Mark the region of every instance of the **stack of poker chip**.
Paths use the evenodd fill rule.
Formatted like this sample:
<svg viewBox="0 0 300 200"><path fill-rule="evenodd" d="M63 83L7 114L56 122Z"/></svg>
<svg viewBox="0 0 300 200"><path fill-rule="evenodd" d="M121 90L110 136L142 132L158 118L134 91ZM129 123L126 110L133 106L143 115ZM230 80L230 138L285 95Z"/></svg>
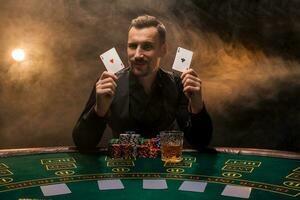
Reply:
<svg viewBox="0 0 300 200"><path fill-rule="evenodd" d="M123 158L128 159L137 157L144 158L155 158L158 156L159 150L159 138L143 139L139 134L135 134L135 132L131 131L129 131L124 133L120 134L118 139L113 139L110 141L109 148L109 153L112 158Z"/></svg>
<svg viewBox="0 0 300 200"><path fill-rule="evenodd" d="M147 144L147 140L146 140L143 138L140 139L140 143L137 147L137 153L138 157L143 158L148 158L149 156L149 146Z"/></svg>
<svg viewBox="0 0 300 200"><path fill-rule="evenodd" d="M133 156L133 146L130 144L121 144L121 146L122 158L129 159L131 159Z"/></svg>
<svg viewBox="0 0 300 200"><path fill-rule="evenodd" d="M133 149L132 148L133 152L133 157L137 157L137 147L139 144L140 135L138 134L133 134L135 133L131 134L130 135L130 144L132 145Z"/></svg>
<svg viewBox="0 0 300 200"><path fill-rule="evenodd" d="M156 158L158 156L159 148L157 146L157 142L156 138L152 138L148 140L149 152L149 158Z"/></svg>
<svg viewBox="0 0 300 200"><path fill-rule="evenodd" d="M119 141L121 148L122 157L126 159L130 159L132 156L132 147L130 143L130 139L131 135L130 133L124 133L119 135Z"/></svg>
<svg viewBox="0 0 300 200"><path fill-rule="evenodd" d="M140 135L138 134L130 134L130 139L129 143L135 146L139 144Z"/></svg>
<svg viewBox="0 0 300 200"><path fill-rule="evenodd" d="M149 156L149 150L148 146L144 144L145 145L138 145L137 150L137 156L141 158L148 158Z"/></svg>
<svg viewBox="0 0 300 200"><path fill-rule="evenodd" d="M122 144L129 144L130 142L130 138L131 134L127 133L122 133L124 134L120 134L119 137L119 143Z"/></svg>
<svg viewBox="0 0 300 200"><path fill-rule="evenodd" d="M113 158L121 158L122 156L122 151L120 143L119 145L119 140L117 139L111 139L109 145L108 151L110 156Z"/></svg>
<svg viewBox="0 0 300 200"><path fill-rule="evenodd" d="M150 139L145 139L141 140L141 144L140 145L139 144L137 149L138 157L147 158L155 158L157 157L159 152L159 148L157 146L157 142L156 138L152 138Z"/></svg>

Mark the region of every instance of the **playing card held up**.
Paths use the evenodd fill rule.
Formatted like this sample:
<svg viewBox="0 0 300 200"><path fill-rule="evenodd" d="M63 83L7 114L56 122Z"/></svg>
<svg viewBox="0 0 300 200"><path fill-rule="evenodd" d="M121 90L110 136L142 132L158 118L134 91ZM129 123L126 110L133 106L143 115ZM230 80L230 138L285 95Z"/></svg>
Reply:
<svg viewBox="0 0 300 200"><path fill-rule="evenodd" d="M124 66L115 48L114 47L104 53L100 55L100 57L106 68L108 72L115 73L119 71L124 68Z"/></svg>
<svg viewBox="0 0 300 200"><path fill-rule="evenodd" d="M172 69L182 72L186 71L190 67L192 59L193 53L192 51L185 49L181 47L178 47L177 51L173 65Z"/></svg>

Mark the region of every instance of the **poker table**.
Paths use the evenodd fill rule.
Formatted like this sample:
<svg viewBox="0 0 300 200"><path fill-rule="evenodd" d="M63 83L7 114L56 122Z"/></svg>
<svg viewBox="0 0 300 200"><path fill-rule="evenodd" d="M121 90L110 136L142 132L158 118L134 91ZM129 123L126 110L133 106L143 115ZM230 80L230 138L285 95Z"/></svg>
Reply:
<svg viewBox="0 0 300 200"><path fill-rule="evenodd" d="M99 149L89 152L80 152L73 147L50 147L45 148L14 149L0 150L0 199L19 200L40 199L87 199L162 199L242 199L237 197L223 196L222 192L227 185L251 187L250 199L280 199L293 200L300 199L300 154L295 152L288 152L257 149L247 149L219 147L202 152L191 150L185 150L183 154L183 161L178 163L164 163L159 158L111 159L104 149ZM66 184L71 193L57 195L45 196L40 187L56 184ZM206 186L203 192L182 191L178 189L184 181L203 182ZM112 180L121 180L125 189L99 190L97 182L101 180ZM142 182L149 179L166 180L167 189L143 189Z"/></svg>

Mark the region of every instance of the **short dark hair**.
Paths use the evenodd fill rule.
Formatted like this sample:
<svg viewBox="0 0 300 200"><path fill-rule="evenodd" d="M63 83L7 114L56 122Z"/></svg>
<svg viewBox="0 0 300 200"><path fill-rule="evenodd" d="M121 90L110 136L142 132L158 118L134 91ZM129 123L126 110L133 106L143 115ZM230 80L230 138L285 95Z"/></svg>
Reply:
<svg viewBox="0 0 300 200"><path fill-rule="evenodd" d="M165 43L166 39L166 29L162 22L159 21L156 17L148 15L141 15L131 21L131 23L129 27L129 31L132 27L134 27L138 29L146 28L150 27L154 27L157 29L159 36L160 42L161 44Z"/></svg>

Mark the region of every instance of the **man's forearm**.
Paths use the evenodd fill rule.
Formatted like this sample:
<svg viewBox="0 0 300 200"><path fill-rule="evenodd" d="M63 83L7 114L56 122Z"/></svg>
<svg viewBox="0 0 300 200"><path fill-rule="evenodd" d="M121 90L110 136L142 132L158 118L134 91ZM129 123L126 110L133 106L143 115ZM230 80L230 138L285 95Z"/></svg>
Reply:
<svg viewBox="0 0 300 200"><path fill-rule="evenodd" d="M192 145L199 150L208 146L210 142L211 141L213 128L212 121L208 113L207 112L205 107L203 107L203 110L198 114L192 116L191 119L191 131L190 129L191 136L191 140L190 140Z"/></svg>
<svg viewBox="0 0 300 200"><path fill-rule="evenodd" d="M76 125L73 130L73 140L75 144L78 148L84 149L88 149L95 148L98 144L101 139L101 138L106 127L106 121L105 119L98 116L97 115L93 108L91 109L90 109L88 113L83 113L77 122Z"/></svg>
<svg viewBox="0 0 300 200"><path fill-rule="evenodd" d="M199 150L200 150L208 146L211 140L212 136L213 127L211 118L206 110L205 105L199 114L192 114L190 113L189 121L187 121L184 130L187 141L195 148Z"/></svg>

